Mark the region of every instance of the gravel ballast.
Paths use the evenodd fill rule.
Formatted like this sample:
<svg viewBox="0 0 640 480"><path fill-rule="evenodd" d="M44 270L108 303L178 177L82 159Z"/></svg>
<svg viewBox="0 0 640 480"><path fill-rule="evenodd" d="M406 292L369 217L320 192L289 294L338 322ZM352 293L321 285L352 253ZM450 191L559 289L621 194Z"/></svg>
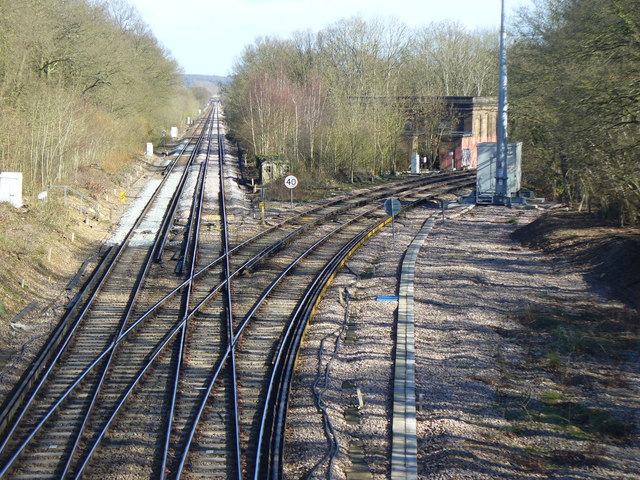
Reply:
<svg viewBox="0 0 640 480"><path fill-rule="evenodd" d="M591 351L570 326L572 316L606 310L607 314L622 315L623 307L593 292L579 271L571 270L541 253L523 248L509 237L515 229L534 220L541 213L536 210L513 210L501 207L479 207L457 218L436 225L418 256L415 275L415 327L418 458L418 479L553 478L637 478L640 473L640 452L637 433L639 379L637 345L616 350L613 344L601 343ZM396 295L401 259L405 250L431 210L420 208L398 219L395 247L389 227L363 246L349 261L326 294L307 333L299 359L288 415L284 478L363 478L382 479L390 477L390 444L396 302L376 302L377 295ZM323 386L326 365L341 334L331 363L327 384L321 398L337 440L337 454L332 458L321 409L317 409L312 387L319 377ZM349 288L350 302L347 333L341 331L345 322L344 288ZM542 324L545 312L568 323ZM363 405L358 411L357 388L362 393Z"/></svg>

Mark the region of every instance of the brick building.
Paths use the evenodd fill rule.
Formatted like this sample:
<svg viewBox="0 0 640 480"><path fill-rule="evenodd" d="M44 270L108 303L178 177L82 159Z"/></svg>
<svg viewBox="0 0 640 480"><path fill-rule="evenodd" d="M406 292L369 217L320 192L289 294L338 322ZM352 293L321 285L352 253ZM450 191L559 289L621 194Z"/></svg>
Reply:
<svg viewBox="0 0 640 480"><path fill-rule="evenodd" d="M477 167L477 143L497 142L497 131L498 101L497 97L452 97L445 97L447 109L452 115L452 128L443 136L439 151L439 158L440 168L447 170Z"/></svg>

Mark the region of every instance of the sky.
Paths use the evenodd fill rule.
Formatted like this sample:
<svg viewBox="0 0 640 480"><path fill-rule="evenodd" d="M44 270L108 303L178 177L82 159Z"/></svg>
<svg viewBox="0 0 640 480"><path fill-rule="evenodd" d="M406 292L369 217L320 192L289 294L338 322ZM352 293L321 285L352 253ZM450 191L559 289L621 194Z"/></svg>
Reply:
<svg viewBox="0 0 640 480"><path fill-rule="evenodd" d="M174 0L170 3L163 0L129 0L138 10L143 20L151 29L160 42L188 74L227 75L232 74L234 64L241 55L245 47L254 43L257 38L266 36L287 39L296 31L308 31L317 32L339 20L356 16L368 19L394 17L401 20L410 27L417 27L444 20L457 21L471 28L499 27L501 0ZM520 5L529 5L532 0L506 0L507 15Z"/></svg>

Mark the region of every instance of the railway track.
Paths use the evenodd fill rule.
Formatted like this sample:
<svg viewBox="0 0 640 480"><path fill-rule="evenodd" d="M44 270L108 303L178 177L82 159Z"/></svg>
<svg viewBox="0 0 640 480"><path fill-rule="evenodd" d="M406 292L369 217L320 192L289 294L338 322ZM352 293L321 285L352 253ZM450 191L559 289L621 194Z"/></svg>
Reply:
<svg viewBox="0 0 640 480"><path fill-rule="evenodd" d="M443 193L469 186L474 180L468 173L415 178L339 197L310 208L299 207L279 223L250 236L238 231L231 236L225 206L225 148L221 106L214 103L200 127L191 154L180 156L166 168L163 185L171 185L172 196L158 192L123 243L114 248L86 300L75 317L66 319L57 339L43 353L42 360L4 406L1 419L0 477L8 478L280 478L288 386L301 337L315 305L330 278L355 248L388 221L381 207L385 197L399 197L406 209ZM166 211L152 241L140 241L140 226L160 204L163 197ZM218 228L201 228L213 217Z"/></svg>

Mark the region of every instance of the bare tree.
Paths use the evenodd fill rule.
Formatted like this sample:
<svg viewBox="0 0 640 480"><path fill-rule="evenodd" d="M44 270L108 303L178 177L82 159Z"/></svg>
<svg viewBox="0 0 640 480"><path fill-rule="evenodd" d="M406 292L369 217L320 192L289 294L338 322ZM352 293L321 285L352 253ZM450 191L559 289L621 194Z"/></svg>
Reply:
<svg viewBox="0 0 640 480"><path fill-rule="evenodd" d="M26 0L15 2L0 1L0 116L7 126L0 134L0 170L9 168L25 172L27 190L34 190L54 181L72 178L83 163L100 163L109 169L109 163L122 152L138 151L139 145L172 123L180 123L186 108L197 109L195 97L181 85L179 68L141 21L135 10L124 1L44 0Z"/></svg>

